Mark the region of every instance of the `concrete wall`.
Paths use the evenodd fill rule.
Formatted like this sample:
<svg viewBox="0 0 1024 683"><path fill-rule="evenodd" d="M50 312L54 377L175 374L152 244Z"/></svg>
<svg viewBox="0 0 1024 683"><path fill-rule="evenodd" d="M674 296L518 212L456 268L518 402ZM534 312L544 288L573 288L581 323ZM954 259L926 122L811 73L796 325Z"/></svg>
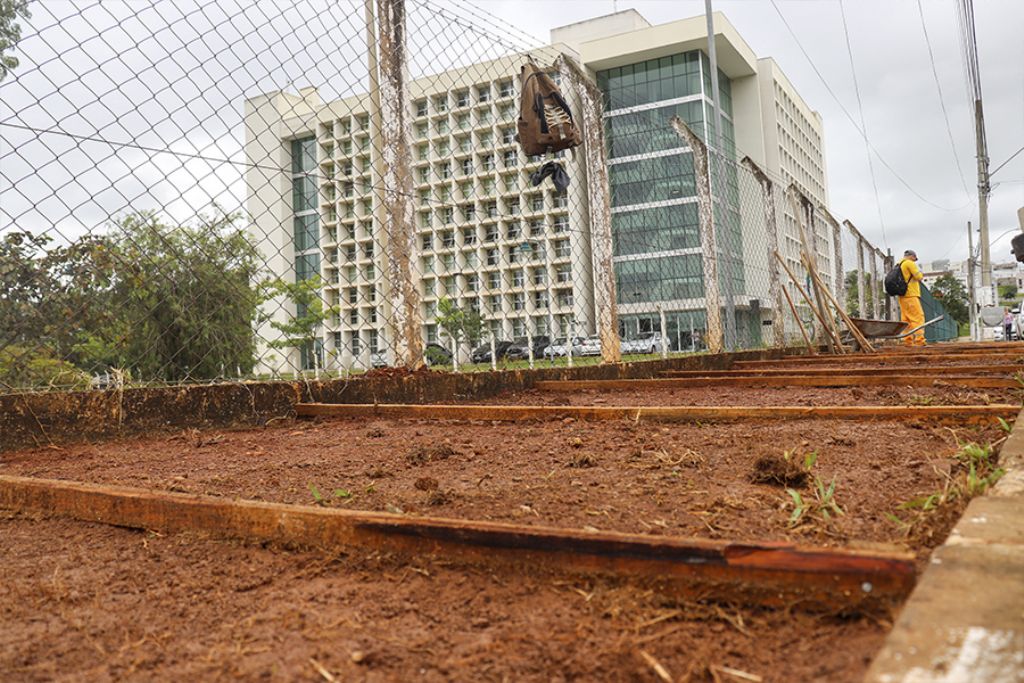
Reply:
<svg viewBox="0 0 1024 683"><path fill-rule="evenodd" d="M493 396L505 392L529 389L538 380L583 379L652 378L665 369L727 369L735 360L777 358L788 352L785 348L729 354L703 355L625 364L596 365L581 367L460 374L425 371L409 374L383 372L376 376L319 382L260 382L160 388L134 388L121 391L59 392L0 396L0 452L67 443L104 440L140 434L176 431L190 428L211 429L260 427L272 420L293 417L295 404L304 401L347 403L449 403Z"/></svg>

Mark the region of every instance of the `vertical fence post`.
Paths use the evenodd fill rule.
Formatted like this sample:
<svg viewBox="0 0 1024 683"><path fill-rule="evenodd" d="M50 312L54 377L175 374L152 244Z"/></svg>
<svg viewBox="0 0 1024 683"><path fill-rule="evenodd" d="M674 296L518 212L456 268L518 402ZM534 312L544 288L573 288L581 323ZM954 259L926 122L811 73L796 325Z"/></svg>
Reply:
<svg viewBox="0 0 1024 683"><path fill-rule="evenodd" d="M718 252L711 196L709 158L705 144L679 117L673 116L670 122L677 134L687 143L691 150L697 192L704 276L705 302L707 321L707 334L706 343L709 351L713 353L721 352L723 343L722 316L717 267Z"/></svg>
<svg viewBox="0 0 1024 683"><path fill-rule="evenodd" d="M819 205L818 209L828 224L832 227L833 231L834 271L835 275L834 288L835 296L844 308L844 312L847 306L844 267L842 248L842 240L841 227L839 223L823 205Z"/></svg>
<svg viewBox="0 0 1024 683"><path fill-rule="evenodd" d="M779 249L774 195L773 191L774 185L772 181L749 156L745 156L741 162L745 167L749 169L761 186L765 226L767 233L767 256L769 284L769 299L774 309L774 318L773 322L775 347L784 347L786 343L785 336L785 320L783 300L778 263L774 255Z"/></svg>
<svg viewBox="0 0 1024 683"><path fill-rule="evenodd" d="M809 269L816 269L817 262L814 226L813 221L813 205L810 201L795 184L791 183L787 189L787 195L796 218L804 258ZM817 278L809 278L812 291L819 311L825 316L821 321L823 326L822 335L829 349L835 352L842 352L836 348L833 339L833 333L828 322L831 318L826 307L823 294L817 284ZM808 237L808 228L810 232L810 241Z"/></svg>
<svg viewBox="0 0 1024 683"><path fill-rule="evenodd" d="M580 97L581 128L590 222L590 241L592 260L595 315L603 362L616 363L621 361L621 345L619 336L616 288L613 260L610 189L603 125L603 94L597 86L580 68L571 57L563 54L555 62L562 77Z"/></svg>
<svg viewBox="0 0 1024 683"><path fill-rule="evenodd" d="M874 289L874 317L882 317L883 299L885 302L886 318L889 322L893 317L893 305L892 298L887 294L882 282L879 278L879 260L881 257L883 267L887 273L897 265L893 262L893 253L890 251L888 256L882 253L882 249L875 249L876 257L871 259L871 278Z"/></svg>
<svg viewBox="0 0 1024 683"><path fill-rule="evenodd" d="M865 318L870 317L866 304L867 299L865 262L864 251L868 244L857 228L848 220L844 220L843 224L849 229L854 238L857 245L857 274L858 296L858 316ZM877 287L877 283L872 283L872 287Z"/></svg>
<svg viewBox="0 0 1024 683"><path fill-rule="evenodd" d="M384 298L391 308L388 322L395 349L395 364L415 369L423 364L422 325L418 293L412 270L412 259L416 249L413 198L415 194L411 165L409 94L407 80L406 14L404 0L376 0L376 19L368 23L369 50L377 50L376 58L378 70L371 106L377 110L379 146L375 151L376 174L382 186L379 216L380 237L385 262L384 279L387 290ZM367 0L368 15L372 10L372 0ZM376 31L376 46L373 41L374 27Z"/></svg>

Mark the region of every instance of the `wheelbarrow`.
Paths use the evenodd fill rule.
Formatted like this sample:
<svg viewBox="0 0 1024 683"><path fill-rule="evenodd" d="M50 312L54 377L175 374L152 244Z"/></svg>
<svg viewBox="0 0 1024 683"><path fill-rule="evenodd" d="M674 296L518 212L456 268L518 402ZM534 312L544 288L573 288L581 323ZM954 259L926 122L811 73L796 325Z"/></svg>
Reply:
<svg viewBox="0 0 1024 683"><path fill-rule="evenodd" d="M850 317L851 321L862 335L869 340L898 340L910 336L927 327L944 319L943 314L911 329L906 329L910 323L899 321L868 319ZM847 330L843 332L841 340L844 344L851 344L860 351L860 346L853 334Z"/></svg>

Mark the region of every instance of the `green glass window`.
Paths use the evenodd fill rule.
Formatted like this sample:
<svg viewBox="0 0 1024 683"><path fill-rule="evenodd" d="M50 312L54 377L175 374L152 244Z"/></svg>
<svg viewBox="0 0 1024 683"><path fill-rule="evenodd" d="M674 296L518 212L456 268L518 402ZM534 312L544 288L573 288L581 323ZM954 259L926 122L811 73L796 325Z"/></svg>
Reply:
<svg viewBox="0 0 1024 683"><path fill-rule="evenodd" d="M318 248L319 244L319 230L316 214L308 214L301 216L297 216L293 219L294 235L294 247L297 252Z"/></svg>
<svg viewBox="0 0 1024 683"><path fill-rule="evenodd" d="M315 138L311 136L306 138L293 140L291 144L292 166L292 173L296 174L313 171L316 164L316 151L315 147L316 143Z"/></svg>
<svg viewBox="0 0 1024 683"><path fill-rule="evenodd" d="M693 203L680 205L614 213L612 216L614 255L620 256L700 247L699 222L697 205Z"/></svg>
<svg viewBox="0 0 1024 683"><path fill-rule="evenodd" d="M640 160L611 165L609 169L612 192L612 206L617 207L695 196L695 182L692 155L688 152L660 157Z"/></svg>
<svg viewBox="0 0 1024 683"><path fill-rule="evenodd" d="M317 196L316 181L315 177L303 175L293 178L293 192L292 196L293 202L293 211L296 213L315 210L317 207Z"/></svg>
<svg viewBox="0 0 1024 683"><path fill-rule="evenodd" d="M704 295L702 258L700 254L665 257L616 262L615 269L618 302L622 304L700 298Z"/></svg>
<svg viewBox="0 0 1024 683"><path fill-rule="evenodd" d="M701 93L700 70L697 50L606 70L597 73L598 85L605 94L605 110L613 110Z"/></svg>
<svg viewBox="0 0 1024 683"><path fill-rule="evenodd" d="M659 108L607 117L606 121L608 150L609 158L637 155L663 150L683 147L684 144L668 123L673 116L679 116L702 137L704 132L702 103L700 101L677 104Z"/></svg>
<svg viewBox="0 0 1024 683"><path fill-rule="evenodd" d="M311 254L305 254L297 256L295 260L295 265L296 281L298 282L319 276L320 272L320 253L313 253Z"/></svg>

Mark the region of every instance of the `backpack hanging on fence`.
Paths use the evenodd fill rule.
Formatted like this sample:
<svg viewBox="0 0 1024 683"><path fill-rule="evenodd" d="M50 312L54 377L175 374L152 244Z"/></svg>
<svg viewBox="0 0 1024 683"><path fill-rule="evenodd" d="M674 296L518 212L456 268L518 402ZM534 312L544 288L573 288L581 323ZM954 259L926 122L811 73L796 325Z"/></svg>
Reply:
<svg viewBox="0 0 1024 683"><path fill-rule="evenodd" d="M582 143L581 133L575 122L569 106L551 77L532 63L528 63L521 68L520 82L521 89L517 139L526 155L541 155L575 147Z"/></svg>
<svg viewBox="0 0 1024 683"><path fill-rule="evenodd" d="M886 275L884 282L884 288L887 295L899 297L905 296L908 288L908 282L905 278L902 271L902 267L903 259Z"/></svg>

